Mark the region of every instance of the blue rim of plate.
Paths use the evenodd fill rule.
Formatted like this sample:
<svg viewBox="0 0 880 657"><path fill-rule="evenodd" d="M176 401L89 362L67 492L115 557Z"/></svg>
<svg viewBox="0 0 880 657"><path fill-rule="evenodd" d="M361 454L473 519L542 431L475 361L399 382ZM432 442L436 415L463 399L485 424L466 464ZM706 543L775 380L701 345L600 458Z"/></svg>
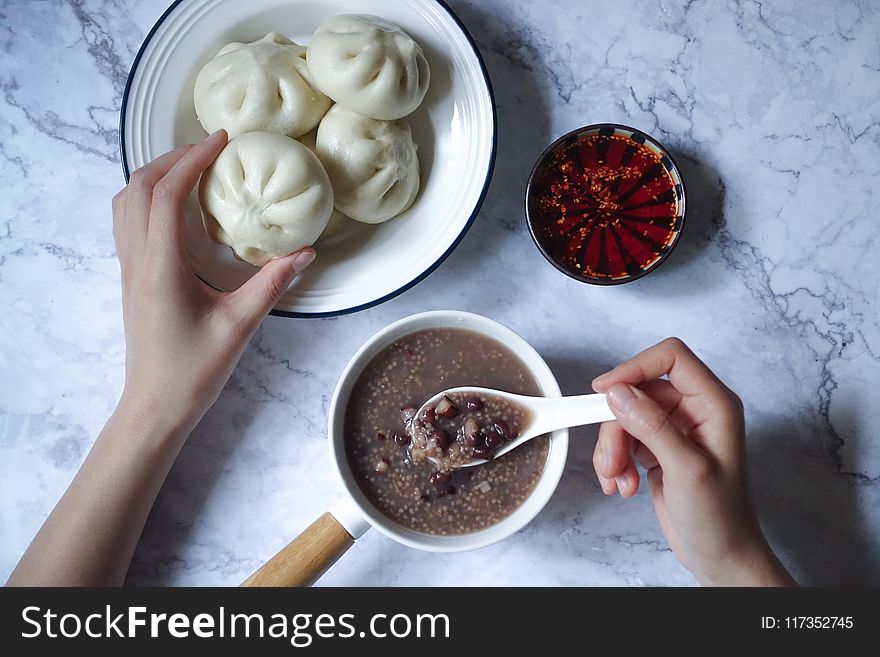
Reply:
<svg viewBox="0 0 880 657"><path fill-rule="evenodd" d="M444 0L432 0L448 13L464 35L475 55L485 82L490 101L493 131L491 153L485 182L471 215L460 233L445 252L430 266L412 281L392 292L380 298L355 307L334 311L315 313L292 312L272 309L269 314L275 316L302 319L316 319L338 317L356 313L378 306L400 295L416 286L436 270L451 254L458 246L469 231L480 211L487 195L493 176L496 161L498 138L497 106L491 79L480 51L474 39L457 15ZM144 52L158 29L180 4L190 0L174 0L149 31L134 59L126 83L121 102L119 125L119 147L124 177L127 185L130 178L130 169L125 148L125 124L128 100L132 83ZM202 278L207 285L214 287Z"/></svg>

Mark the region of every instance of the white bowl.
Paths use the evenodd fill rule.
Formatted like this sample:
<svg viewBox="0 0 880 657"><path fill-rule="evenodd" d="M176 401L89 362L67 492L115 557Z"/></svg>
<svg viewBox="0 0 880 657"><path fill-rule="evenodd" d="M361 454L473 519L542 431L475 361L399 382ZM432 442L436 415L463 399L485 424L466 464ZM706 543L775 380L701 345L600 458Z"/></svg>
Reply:
<svg viewBox="0 0 880 657"><path fill-rule="evenodd" d="M344 442L344 422L346 407L354 384L366 366L380 351L407 335L421 330L441 328L456 328L472 331L498 341L519 357L535 378L544 397L560 397L561 391L553 373L540 355L520 336L508 328L483 316L459 311L433 311L406 317L381 330L365 343L352 358L342 373L331 402L329 413L329 429L331 458L346 493L346 503L333 509L333 516L357 539L367 528L362 519L396 541L410 547L437 552L456 552L480 548L502 540L519 531L541 511L554 492L563 474L568 448L568 429L552 432L547 463L534 490L522 505L498 524L470 534L445 536L425 534L399 525L375 508L357 484L348 464Z"/></svg>
<svg viewBox="0 0 880 657"><path fill-rule="evenodd" d="M452 11L440 0L362 0L338 3L296 0L176 0L151 30L134 62L123 97L120 126L122 160L125 176L174 147L201 140L206 135L197 120L192 99L194 80L202 65L229 41L254 41L275 29L305 46L321 21L340 13L370 13L397 23L422 45L432 70L432 84L423 106L409 118L419 150L422 169L422 192L413 207L402 216L377 227L350 225L345 236L318 246L319 258L303 277L297 280L276 308L274 314L302 317L337 316L377 305L412 287L437 267L460 242L478 212L487 191L495 159L496 125L494 101L488 75L474 42ZM204 281L221 290L235 290L257 270L233 257L231 250L210 240L202 227L197 201L192 197L187 212L187 240L193 269Z"/></svg>

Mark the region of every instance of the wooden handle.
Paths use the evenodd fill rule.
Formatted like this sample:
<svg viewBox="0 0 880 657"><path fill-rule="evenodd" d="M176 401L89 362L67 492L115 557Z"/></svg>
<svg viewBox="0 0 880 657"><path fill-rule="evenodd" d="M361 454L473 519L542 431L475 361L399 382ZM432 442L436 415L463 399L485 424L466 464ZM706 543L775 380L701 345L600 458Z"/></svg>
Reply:
<svg viewBox="0 0 880 657"><path fill-rule="evenodd" d="M331 513L327 511L251 576L242 583L242 587L297 587L310 586L353 545L354 539Z"/></svg>

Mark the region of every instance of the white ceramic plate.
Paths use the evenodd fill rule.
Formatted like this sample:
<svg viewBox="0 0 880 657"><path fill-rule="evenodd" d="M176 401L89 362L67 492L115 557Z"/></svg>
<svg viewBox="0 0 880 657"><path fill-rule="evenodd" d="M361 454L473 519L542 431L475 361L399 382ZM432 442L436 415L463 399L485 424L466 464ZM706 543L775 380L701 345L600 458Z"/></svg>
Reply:
<svg viewBox="0 0 880 657"><path fill-rule="evenodd" d="M179 145L201 140L205 135L195 115L192 98L194 80L202 65L229 41L249 42L276 30L305 46L320 22L339 13L365 13L378 15L398 24L422 45L432 70L432 84L422 108L408 118L419 147L422 175L422 192L412 208L398 218L377 227L354 224L325 244L318 244L319 259L289 290L273 312L290 317L315 317L340 315L377 305L412 287L433 271L458 244L473 221L486 194L495 160L496 136L495 108L490 82L476 45L451 10L441 0L359 0L318 2L302 0L177 0L157 22L135 59L123 99L120 126L122 158L125 175ZM197 202L192 198L187 213L187 240L193 269L204 280L220 290L235 290L257 270L233 257L231 250L210 241L202 226Z"/></svg>

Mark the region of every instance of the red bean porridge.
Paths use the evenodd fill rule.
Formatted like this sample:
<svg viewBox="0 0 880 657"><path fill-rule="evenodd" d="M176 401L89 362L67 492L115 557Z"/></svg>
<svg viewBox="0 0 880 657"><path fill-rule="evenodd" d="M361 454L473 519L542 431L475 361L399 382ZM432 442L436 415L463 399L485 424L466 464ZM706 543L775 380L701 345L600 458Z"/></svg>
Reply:
<svg viewBox="0 0 880 657"><path fill-rule="evenodd" d="M415 333L401 339L378 354L359 377L349 399L344 428L347 459L360 488L376 508L398 524L429 534L450 535L471 533L496 524L516 510L535 489L549 454L549 439L543 436L483 465L451 471L454 461L443 467L429 461L412 440L415 414L425 401L444 389L463 386L487 387L520 394L540 395L540 388L522 361L504 346L484 336L460 329L435 329ZM499 398L460 398L450 399L454 414L442 403L437 405L441 414L428 424L435 441L439 435L443 454L462 449L472 457L491 458L503 440L512 440L526 420L513 409L498 407Z"/></svg>

